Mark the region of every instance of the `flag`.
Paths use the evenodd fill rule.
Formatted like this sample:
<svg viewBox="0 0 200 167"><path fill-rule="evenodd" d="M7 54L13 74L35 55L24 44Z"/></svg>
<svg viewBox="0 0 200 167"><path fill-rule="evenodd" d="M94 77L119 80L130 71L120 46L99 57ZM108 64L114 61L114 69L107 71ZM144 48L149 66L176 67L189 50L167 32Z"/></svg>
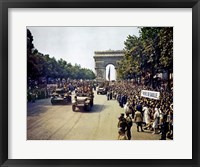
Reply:
<svg viewBox="0 0 200 167"><path fill-rule="evenodd" d="M109 66L108 77L109 82L110 80L110 68Z"/></svg>

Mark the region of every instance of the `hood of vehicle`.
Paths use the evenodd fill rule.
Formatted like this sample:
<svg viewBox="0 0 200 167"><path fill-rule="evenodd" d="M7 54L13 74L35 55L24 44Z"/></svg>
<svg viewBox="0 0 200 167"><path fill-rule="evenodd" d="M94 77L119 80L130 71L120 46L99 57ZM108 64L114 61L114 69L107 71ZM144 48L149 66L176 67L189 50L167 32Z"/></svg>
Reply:
<svg viewBox="0 0 200 167"><path fill-rule="evenodd" d="M84 101L88 98L86 97L77 97L77 100L80 101Z"/></svg>

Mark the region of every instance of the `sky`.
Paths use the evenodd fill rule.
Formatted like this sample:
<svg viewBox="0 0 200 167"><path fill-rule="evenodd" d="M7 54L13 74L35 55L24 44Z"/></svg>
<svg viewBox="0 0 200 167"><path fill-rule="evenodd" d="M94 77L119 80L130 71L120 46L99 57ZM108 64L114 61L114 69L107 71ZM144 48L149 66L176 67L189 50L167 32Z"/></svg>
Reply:
<svg viewBox="0 0 200 167"><path fill-rule="evenodd" d="M72 65L79 64L82 68L86 68L90 69L95 72L95 64L93 56L95 51L116 50L124 50L124 42L127 38L128 35L134 35L139 36L139 29L136 27L27 27L31 32L33 36L33 42L34 46L40 53L45 54L49 54L50 57L55 57L57 60L61 58L67 61L67 63L71 63ZM106 68L106 75L108 72L109 66L111 67L111 80L115 78L115 73L114 66L109 65Z"/></svg>

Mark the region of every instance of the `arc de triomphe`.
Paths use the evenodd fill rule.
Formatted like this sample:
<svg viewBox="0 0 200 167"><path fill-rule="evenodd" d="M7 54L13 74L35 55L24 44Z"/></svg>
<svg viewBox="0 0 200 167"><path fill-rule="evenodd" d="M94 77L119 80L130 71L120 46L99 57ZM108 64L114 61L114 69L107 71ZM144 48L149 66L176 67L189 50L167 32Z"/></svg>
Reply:
<svg viewBox="0 0 200 167"><path fill-rule="evenodd" d="M118 69L117 65L118 67L118 63L124 56L124 51L122 50L115 50L117 51L111 50L107 50L109 51L95 51L94 54L95 54L94 57L95 63L96 79L99 80L106 80L106 67L109 63L110 64L114 65L116 71L117 67ZM117 75L116 73L116 77L117 79Z"/></svg>

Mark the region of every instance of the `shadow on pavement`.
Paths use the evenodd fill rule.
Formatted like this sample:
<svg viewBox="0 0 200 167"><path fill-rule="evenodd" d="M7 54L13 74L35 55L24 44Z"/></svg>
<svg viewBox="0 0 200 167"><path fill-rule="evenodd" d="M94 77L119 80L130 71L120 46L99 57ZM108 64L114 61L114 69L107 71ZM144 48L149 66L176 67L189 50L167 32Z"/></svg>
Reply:
<svg viewBox="0 0 200 167"><path fill-rule="evenodd" d="M101 112L104 105L96 104L94 104L90 111L84 111L84 108L83 107L75 108L77 109L73 112L77 112L88 113L97 113Z"/></svg>

